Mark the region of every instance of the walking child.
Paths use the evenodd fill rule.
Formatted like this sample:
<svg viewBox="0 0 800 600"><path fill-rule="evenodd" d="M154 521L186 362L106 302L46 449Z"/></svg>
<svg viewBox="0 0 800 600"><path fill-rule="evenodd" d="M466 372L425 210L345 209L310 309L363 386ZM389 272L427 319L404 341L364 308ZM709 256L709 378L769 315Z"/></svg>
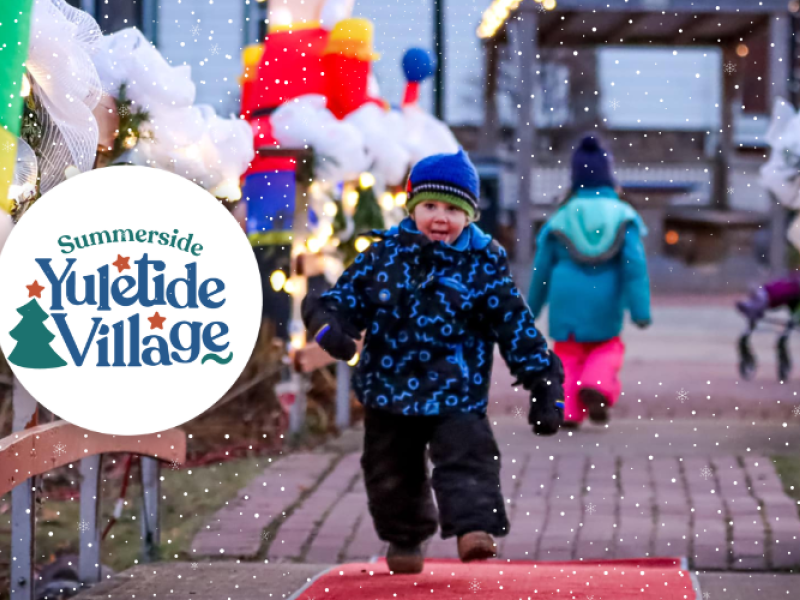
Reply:
<svg viewBox="0 0 800 600"><path fill-rule="evenodd" d="M594 422L602 424L608 422L608 408L616 403L621 391L618 375L623 363L624 346L620 336L626 306L636 326L643 328L651 323L649 281L642 238L647 229L633 207L619 199L612 173L612 159L593 136L584 138L572 158L572 188L569 198L545 224L537 239L537 249L528 299L533 315L537 316L549 301L549 334L556 341L554 349L563 362L565 374L565 427L577 428L587 415Z"/></svg>
<svg viewBox="0 0 800 600"><path fill-rule="evenodd" d="M303 319L319 344L334 358L349 361L356 351L355 340L366 330L363 352L354 375L354 389L365 410L365 439L362 465L369 507L379 538L390 543L386 562L394 573L419 573L423 567L422 543L441 527L442 538L457 537L459 557L465 562L495 556L495 537L507 534L509 525L500 488L500 453L486 415L495 341L517 382L531 393L529 420L537 434L554 435L563 419L563 372L558 358L547 349L546 341L534 325L533 316L512 281L504 249L472 222L478 205L479 182L477 172L462 149L455 155L436 155L418 162L408 180L408 216L399 226L375 235L382 238L360 254L332 289L318 298L307 297L303 305ZM428 455L434 467L432 477L427 472Z"/></svg>

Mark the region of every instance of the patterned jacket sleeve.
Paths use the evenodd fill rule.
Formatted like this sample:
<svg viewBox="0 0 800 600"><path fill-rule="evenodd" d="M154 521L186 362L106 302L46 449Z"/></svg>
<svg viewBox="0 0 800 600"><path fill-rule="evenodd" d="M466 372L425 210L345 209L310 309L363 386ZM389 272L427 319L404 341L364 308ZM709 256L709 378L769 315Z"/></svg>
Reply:
<svg viewBox="0 0 800 600"><path fill-rule="evenodd" d="M366 250L358 255L354 261L344 272L333 287L321 296L321 302L325 308L338 314L342 320L352 324L362 331L367 327L370 314L366 290L374 275L375 258L379 250L380 242L373 244Z"/></svg>
<svg viewBox="0 0 800 600"><path fill-rule="evenodd" d="M516 380L528 391L544 375L550 365L546 339L536 328L533 315L512 279L505 250L494 241L491 247L492 260L484 269L486 276L483 303L493 338L498 344L502 356Z"/></svg>

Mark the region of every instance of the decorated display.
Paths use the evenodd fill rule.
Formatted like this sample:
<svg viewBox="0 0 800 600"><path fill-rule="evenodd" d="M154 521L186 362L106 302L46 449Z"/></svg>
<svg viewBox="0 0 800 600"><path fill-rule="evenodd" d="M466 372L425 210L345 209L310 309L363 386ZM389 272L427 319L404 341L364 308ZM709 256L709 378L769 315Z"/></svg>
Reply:
<svg viewBox="0 0 800 600"><path fill-rule="evenodd" d="M21 90L2 110L3 130L3 183L0 224L0 247L9 233L13 221L17 221L40 195L73 175L95 168L118 164L135 164L168 170L189 179L221 199L236 201L241 197L239 180L254 156L250 127L240 118L221 119L210 106L194 105L195 91L189 66L172 67L139 31L132 27L104 37L93 17L61 0L4 3L0 13L3 23L13 22L16 29L3 25L4 40L13 37L19 42L2 51L16 54L4 57L1 77L8 88ZM6 12L22 18L5 18Z"/></svg>
<svg viewBox="0 0 800 600"><path fill-rule="evenodd" d="M375 33L371 21L352 17L352 0L287 0L269 11L269 32L264 43L245 49L241 114L251 124L255 148L262 151L246 174L242 192L248 204L248 232L254 244L274 245L273 255L313 256L328 281L334 281L356 254L370 244L362 235L372 229L397 224L404 215L405 193L402 188L411 166L428 155L457 152L459 145L448 127L418 106L420 84L434 72L434 60L427 50L415 48L406 51L401 67L408 83L401 104L393 106L381 96L371 65L379 57L373 46ZM314 150L313 171L307 195L307 231L295 231L296 175L297 162L290 151ZM306 283L292 279L277 258L271 288L303 294Z"/></svg>

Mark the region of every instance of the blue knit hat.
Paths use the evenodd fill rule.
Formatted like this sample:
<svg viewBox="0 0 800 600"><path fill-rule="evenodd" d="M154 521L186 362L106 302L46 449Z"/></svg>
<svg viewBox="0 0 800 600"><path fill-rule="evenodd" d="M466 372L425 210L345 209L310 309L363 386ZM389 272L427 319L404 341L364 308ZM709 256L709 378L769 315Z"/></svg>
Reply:
<svg viewBox="0 0 800 600"><path fill-rule="evenodd" d="M614 187L616 184L613 175L613 156L602 147L595 136L585 136L581 142L580 146L574 153L572 159L572 190L583 188Z"/></svg>
<svg viewBox="0 0 800 600"><path fill-rule="evenodd" d="M426 200L440 201L451 204L465 211L470 218L474 217L478 207L479 181L478 173L465 151L461 147L456 154L439 154L428 157L420 161L413 167L407 183L407 211L412 212L416 205Z"/></svg>

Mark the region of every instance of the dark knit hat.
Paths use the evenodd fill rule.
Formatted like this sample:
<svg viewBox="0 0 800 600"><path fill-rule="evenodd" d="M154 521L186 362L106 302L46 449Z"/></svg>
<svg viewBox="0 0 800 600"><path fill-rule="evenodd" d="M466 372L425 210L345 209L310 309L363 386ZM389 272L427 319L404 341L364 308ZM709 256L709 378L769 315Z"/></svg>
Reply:
<svg viewBox="0 0 800 600"><path fill-rule="evenodd" d="M408 197L406 205L409 212L413 211L416 205L426 200L440 201L451 204L465 211L470 218L474 217L478 207L479 179L476 169L462 148L455 154L439 154L428 157L420 161L414 166L408 179L407 188Z"/></svg>
<svg viewBox="0 0 800 600"><path fill-rule="evenodd" d="M572 160L572 190L583 188L614 187L616 184L613 175L613 158L611 153L602 148L597 138L593 136L585 136L580 145L573 155Z"/></svg>

